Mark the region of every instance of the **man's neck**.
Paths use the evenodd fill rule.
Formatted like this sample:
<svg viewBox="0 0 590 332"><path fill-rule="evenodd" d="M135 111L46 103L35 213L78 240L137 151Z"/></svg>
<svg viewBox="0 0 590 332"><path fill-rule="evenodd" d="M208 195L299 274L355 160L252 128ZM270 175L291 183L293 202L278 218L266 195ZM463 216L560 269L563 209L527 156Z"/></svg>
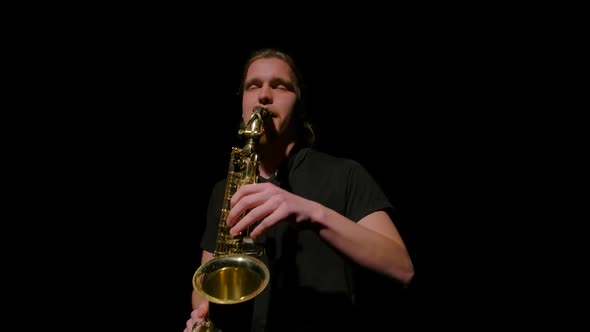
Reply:
<svg viewBox="0 0 590 332"><path fill-rule="evenodd" d="M280 166L284 159L288 157L295 144L294 140L285 144L279 144L260 146L260 156L261 156L259 168L260 177L261 176L267 179L276 174Z"/></svg>

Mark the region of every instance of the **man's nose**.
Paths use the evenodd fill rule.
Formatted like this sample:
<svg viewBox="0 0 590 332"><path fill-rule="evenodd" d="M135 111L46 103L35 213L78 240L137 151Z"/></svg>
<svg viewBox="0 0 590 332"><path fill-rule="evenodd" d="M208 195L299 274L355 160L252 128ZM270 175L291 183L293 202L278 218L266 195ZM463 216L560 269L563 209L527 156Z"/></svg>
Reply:
<svg viewBox="0 0 590 332"><path fill-rule="evenodd" d="M272 103L272 89L268 86L263 86L263 87L259 89L259 93L258 100L259 98L259 103L264 105Z"/></svg>

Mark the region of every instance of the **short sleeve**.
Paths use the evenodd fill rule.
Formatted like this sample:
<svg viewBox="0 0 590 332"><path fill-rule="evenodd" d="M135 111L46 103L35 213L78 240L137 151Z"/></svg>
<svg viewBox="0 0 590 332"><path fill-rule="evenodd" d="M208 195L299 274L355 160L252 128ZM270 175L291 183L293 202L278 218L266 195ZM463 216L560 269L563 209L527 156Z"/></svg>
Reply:
<svg viewBox="0 0 590 332"><path fill-rule="evenodd" d="M391 214L394 208L390 201L382 189L375 180L373 176L359 163L354 161L350 161L350 168L348 174L346 190L346 212L350 219L357 222L367 215L376 211L383 210Z"/></svg>

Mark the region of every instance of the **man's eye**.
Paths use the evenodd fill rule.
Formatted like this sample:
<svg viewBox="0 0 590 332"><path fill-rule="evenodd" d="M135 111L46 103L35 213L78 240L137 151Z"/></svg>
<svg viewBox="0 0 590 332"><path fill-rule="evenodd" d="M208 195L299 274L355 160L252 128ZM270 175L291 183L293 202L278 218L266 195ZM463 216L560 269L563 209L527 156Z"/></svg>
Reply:
<svg viewBox="0 0 590 332"><path fill-rule="evenodd" d="M288 91L289 89L290 88L286 85L282 84L277 84L279 85L274 86L275 89L286 90Z"/></svg>

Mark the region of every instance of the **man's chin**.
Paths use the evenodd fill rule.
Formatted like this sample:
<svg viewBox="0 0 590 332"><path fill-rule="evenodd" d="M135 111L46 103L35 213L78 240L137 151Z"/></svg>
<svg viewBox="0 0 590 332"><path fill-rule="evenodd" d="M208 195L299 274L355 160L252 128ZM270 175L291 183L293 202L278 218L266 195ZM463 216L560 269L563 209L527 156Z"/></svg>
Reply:
<svg viewBox="0 0 590 332"><path fill-rule="evenodd" d="M273 133L269 133L267 132L261 136L259 141L258 144L261 145L269 145L274 141L276 141L277 136L273 135Z"/></svg>

